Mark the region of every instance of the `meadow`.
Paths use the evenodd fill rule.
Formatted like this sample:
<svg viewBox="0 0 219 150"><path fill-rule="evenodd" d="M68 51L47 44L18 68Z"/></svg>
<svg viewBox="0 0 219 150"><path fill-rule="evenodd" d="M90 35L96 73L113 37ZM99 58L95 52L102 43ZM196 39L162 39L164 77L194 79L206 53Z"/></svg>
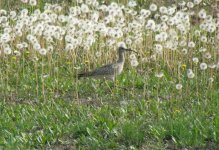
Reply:
<svg viewBox="0 0 219 150"><path fill-rule="evenodd" d="M0 149L114 149L140 149L144 150L169 149L219 149L219 15L219 2L207 0L181 1L174 1L174 3L167 1L122 0L112 1L82 0L72 1L20 0L14 1L0 0L0 139ZM138 52L137 54L129 52L125 54L126 60L122 74L117 77L115 82L89 78L78 79L77 74L82 72L89 71L108 63L115 62L118 57L117 51L119 46L130 48Z"/></svg>

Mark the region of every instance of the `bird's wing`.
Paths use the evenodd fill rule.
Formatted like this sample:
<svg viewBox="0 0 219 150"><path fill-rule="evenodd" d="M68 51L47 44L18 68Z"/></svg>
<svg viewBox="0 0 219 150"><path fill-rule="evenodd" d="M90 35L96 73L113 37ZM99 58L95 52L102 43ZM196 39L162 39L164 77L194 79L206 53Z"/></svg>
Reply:
<svg viewBox="0 0 219 150"><path fill-rule="evenodd" d="M94 75L111 75L115 73L115 68L117 67L116 64L108 64L104 66L103 66L99 68L98 68L91 73Z"/></svg>

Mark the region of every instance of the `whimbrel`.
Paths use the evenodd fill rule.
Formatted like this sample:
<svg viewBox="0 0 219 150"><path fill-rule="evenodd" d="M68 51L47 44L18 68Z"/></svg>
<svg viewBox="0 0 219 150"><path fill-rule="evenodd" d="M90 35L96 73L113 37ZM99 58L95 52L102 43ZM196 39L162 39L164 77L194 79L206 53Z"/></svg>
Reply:
<svg viewBox="0 0 219 150"><path fill-rule="evenodd" d="M125 61L125 51L132 51L136 53L138 53L130 49L122 48L124 47L119 47L118 51L119 57L117 61L117 62L110 64L108 64L99 68L96 69L96 70L89 72L82 73L78 74L78 78L85 77L103 78L105 79L114 81L116 76L120 74L121 74L122 70L123 72L123 68Z"/></svg>

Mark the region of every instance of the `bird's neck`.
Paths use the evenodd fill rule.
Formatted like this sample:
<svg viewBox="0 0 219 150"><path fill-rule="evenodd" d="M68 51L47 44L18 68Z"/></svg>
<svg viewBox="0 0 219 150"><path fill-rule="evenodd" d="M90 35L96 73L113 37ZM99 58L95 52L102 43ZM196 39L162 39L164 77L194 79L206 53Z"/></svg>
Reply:
<svg viewBox="0 0 219 150"><path fill-rule="evenodd" d="M125 59L125 57L124 53L119 53L119 57L117 62L120 63L124 63Z"/></svg>

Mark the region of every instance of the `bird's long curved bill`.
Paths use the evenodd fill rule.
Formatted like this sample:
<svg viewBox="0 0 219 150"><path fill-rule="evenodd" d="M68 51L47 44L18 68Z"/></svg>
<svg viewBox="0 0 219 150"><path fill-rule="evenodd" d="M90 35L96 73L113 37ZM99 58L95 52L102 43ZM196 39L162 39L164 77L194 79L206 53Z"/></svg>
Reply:
<svg viewBox="0 0 219 150"><path fill-rule="evenodd" d="M126 51L131 51L137 53L137 52L131 49L126 49Z"/></svg>

